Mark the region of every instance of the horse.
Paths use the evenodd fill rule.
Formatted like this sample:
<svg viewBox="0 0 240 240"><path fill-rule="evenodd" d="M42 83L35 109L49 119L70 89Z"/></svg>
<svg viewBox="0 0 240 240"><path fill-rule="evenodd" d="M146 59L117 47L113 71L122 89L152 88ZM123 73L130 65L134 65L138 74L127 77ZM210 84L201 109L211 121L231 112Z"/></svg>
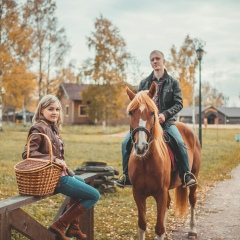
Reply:
<svg viewBox="0 0 240 240"><path fill-rule="evenodd" d="M164 136L164 132L161 126L158 122L158 110L153 100L152 100L156 93L156 84L152 83L150 89L145 91L141 91L136 94L126 87L127 94L130 100L127 110L130 117L130 132L133 145L130 156L128 166L129 177L132 184L132 192L138 211L138 234L139 240L145 240L146 230L146 199L151 196L156 200L157 216L155 228L155 240L163 240L166 235L166 226L167 216L170 205L171 199L168 191L174 188L176 209L183 217L188 208L188 198L190 203L191 209L190 230L187 236L197 236L195 215L196 193L197 185L187 188L182 188L180 177L177 169L173 170L168 148ZM188 150L189 167L197 179L200 168L201 162L201 148L200 143L196 134L192 129L185 124L177 121L176 125L180 132Z"/></svg>

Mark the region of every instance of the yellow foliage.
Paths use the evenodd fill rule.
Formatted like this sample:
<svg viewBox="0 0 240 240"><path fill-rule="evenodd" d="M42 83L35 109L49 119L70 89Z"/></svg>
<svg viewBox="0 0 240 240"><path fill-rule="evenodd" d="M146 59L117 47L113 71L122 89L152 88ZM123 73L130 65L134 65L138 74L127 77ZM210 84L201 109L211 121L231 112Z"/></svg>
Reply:
<svg viewBox="0 0 240 240"><path fill-rule="evenodd" d="M4 103L7 105L14 106L17 108L21 108L23 104L27 104L33 95L34 91L36 87L36 82L34 74L27 71L23 63L18 65L15 65L10 68L8 72L4 73L3 77L2 78L4 83L4 87L6 91L6 93L3 97Z"/></svg>

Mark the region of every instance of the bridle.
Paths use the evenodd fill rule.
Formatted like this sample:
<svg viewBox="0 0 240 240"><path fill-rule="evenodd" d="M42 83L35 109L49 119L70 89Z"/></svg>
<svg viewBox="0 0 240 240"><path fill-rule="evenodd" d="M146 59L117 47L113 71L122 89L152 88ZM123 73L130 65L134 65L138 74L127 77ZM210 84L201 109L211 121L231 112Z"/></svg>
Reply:
<svg viewBox="0 0 240 240"><path fill-rule="evenodd" d="M135 142L134 141L134 137L136 133L142 131L146 133L148 140L147 138L147 142L149 145L152 140L153 129L155 125L156 120L155 113L153 113L154 121L152 126L151 127L150 131L149 131L144 127L140 126L134 129L133 130L131 126L130 125L130 130L131 140L134 146L135 147L137 143Z"/></svg>

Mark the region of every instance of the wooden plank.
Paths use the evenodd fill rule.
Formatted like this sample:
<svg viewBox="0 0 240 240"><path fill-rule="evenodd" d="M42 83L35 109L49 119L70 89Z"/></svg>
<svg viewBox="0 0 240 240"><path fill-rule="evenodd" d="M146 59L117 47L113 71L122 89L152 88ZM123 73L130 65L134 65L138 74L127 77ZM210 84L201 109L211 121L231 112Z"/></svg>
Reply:
<svg viewBox="0 0 240 240"><path fill-rule="evenodd" d="M63 214L66 209L66 205L67 205L70 199L69 197L66 197L64 201L58 211L53 220L54 223L62 214Z"/></svg>
<svg viewBox="0 0 240 240"><path fill-rule="evenodd" d="M87 234L88 238L86 239L90 240L94 240L94 207L92 208L82 215L81 214L80 221L80 227L83 233Z"/></svg>
<svg viewBox="0 0 240 240"><path fill-rule="evenodd" d="M52 195L40 196L42 197L27 196L23 195L19 195L17 196L11 197L0 201L0 214L4 213L5 212L11 211L26 205L43 199L48 197Z"/></svg>
<svg viewBox="0 0 240 240"><path fill-rule="evenodd" d="M91 185L90 183L93 181L94 181L94 179L98 177L98 174L96 173L84 173L80 175L79 176L85 180L85 182L90 184Z"/></svg>
<svg viewBox="0 0 240 240"><path fill-rule="evenodd" d="M0 201L0 214L5 213L3 212L11 211L26 205L31 203L39 201L48 197L53 196L51 195L52 194L38 197L21 195L16 196L5 199ZM94 180L98 175L95 173L85 173L80 175L85 181L87 183L91 185L92 185Z"/></svg>
<svg viewBox="0 0 240 240"><path fill-rule="evenodd" d="M17 210L13 210L10 214L10 222L11 226L23 235L31 240L39 239L44 240L55 240L55 235L51 232L48 230L34 219L21 209L15 209Z"/></svg>
<svg viewBox="0 0 240 240"><path fill-rule="evenodd" d="M50 240L55 239L55 235L49 231L34 219L22 210L20 207L27 205L31 203L39 201L48 197L52 196L53 194L38 197L21 195L8 198L0 201L0 240L11 240L11 226L25 236L32 240L40 239L43 240ZM84 233L88 234L88 240L93 240L93 219L94 209L92 208L84 214L81 218L82 220L80 225ZM84 173L80 175L84 180L87 184L94 185L94 179L98 177L98 174L94 173ZM54 220L56 220L64 212L66 205L69 201L69 197L66 197L64 202L60 208Z"/></svg>
<svg viewBox="0 0 240 240"><path fill-rule="evenodd" d="M9 221L9 213L7 212L8 213L4 213L0 215L0 239L3 240L7 240L11 239L11 229Z"/></svg>

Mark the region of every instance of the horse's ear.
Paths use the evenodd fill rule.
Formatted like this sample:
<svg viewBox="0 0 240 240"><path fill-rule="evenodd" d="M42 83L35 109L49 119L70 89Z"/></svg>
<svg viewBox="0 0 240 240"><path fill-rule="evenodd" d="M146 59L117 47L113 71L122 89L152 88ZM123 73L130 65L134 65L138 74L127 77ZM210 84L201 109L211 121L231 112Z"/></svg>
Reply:
<svg viewBox="0 0 240 240"><path fill-rule="evenodd" d="M132 101L136 94L134 93L126 86L126 91L128 96L131 101Z"/></svg>
<svg viewBox="0 0 240 240"><path fill-rule="evenodd" d="M151 99L155 96L157 88L156 90L156 83L154 82L153 81L149 90L148 94Z"/></svg>

